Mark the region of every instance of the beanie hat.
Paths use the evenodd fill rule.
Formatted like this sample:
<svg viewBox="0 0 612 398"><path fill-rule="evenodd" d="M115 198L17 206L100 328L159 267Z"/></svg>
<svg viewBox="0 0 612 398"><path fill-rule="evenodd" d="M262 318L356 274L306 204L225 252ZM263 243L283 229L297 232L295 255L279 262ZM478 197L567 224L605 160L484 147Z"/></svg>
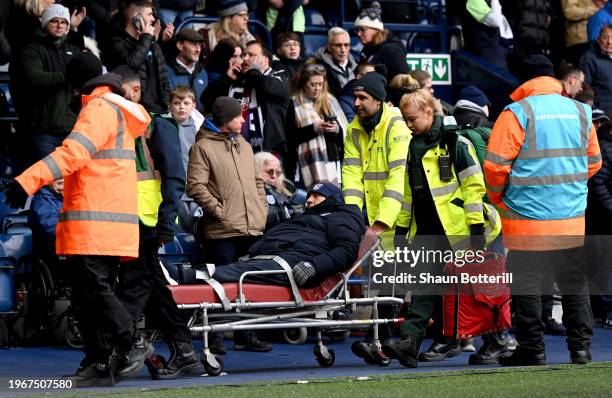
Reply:
<svg viewBox="0 0 612 398"><path fill-rule="evenodd" d="M239 13L243 11L247 11L248 13L248 8L244 0L221 0L218 9L218 13L220 17L225 17L234 15Z"/></svg>
<svg viewBox="0 0 612 398"><path fill-rule="evenodd" d="M471 102L481 107L488 106L490 102L486 95L477 87L473 85L468 85L460 91L459 96L459 100L466 100Z"/></svg>
<svg viewBox="0 0 612 398"><path fill-rule="evenodd" d="M339 197L340 192L340 188L334 184L326 182L324 183L318 183L313 186L311 190L308 191L307 198L311 193L316 193L321 195L327 198L331 196Z"/></svg>
<svg viewBox="0 0 612 398"><path fill-rule="evenodd" d="M386 90L385 88L387 84L386 78L376 72L369 72L355 82L353 86L353 92L358 91L364 91L369 94L376 99L380 101L384 101L386 97Z"/></svg>
<svg viewBox="0 0 612 398"><path fill-rule="evenodd" d="M379 30L384 30L384 26L381 18L382 10L380 5L376 0L368 7L362 9L360 13L356 19L354 24L354 28L367 27Z"/></svg>
<svg viewBox="0 0 612 398"><path fill-rule="evenodd" d="M81 52L72 57L66 67L66 78L71 87L75 89L81 89L85 82L95 77L102 75L102 63L95 55L89 52Z"/></svg>
<svg viewBox="0 0 612 398"><path fill-rule="evenodd" d="M41 26L44 31L48 24L52 19L57 18L65 19L68 23L68 30L70 27L70 13L69 9L59 4L52 4L43 11L41 18Z"/></svg>
<svg viewBox="0 0 612 398"><path fill-rule="evenodd" d="M522 73L520 73L520 79L522 83L537 77L543 76L547 76L554 77L554 67L551 61L545 55L541 54L533 54L528 56L523 60L523 64Z"/></svg>
<svg viewBox="0 0 612 398"><path fill-rule="evenodd" d="M242 113L241 103L236 99L231 97L223 96L216 99L213 105L213 120L218 126L223 125L227 123L238 116Z"/></svg>

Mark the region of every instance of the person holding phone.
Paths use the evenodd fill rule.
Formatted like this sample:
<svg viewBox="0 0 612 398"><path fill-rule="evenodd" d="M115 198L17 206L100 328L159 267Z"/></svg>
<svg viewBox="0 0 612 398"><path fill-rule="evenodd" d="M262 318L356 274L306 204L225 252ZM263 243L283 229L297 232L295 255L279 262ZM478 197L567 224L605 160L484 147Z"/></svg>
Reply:
<svg viewBox="0 0 612 398"><path fill-rule="evenodd" d="M291 147L297 148L297 157L299 166L300 180L307 189L318 183L329 182L339 185L341 181L341 163L343 152L343 139L346 134L348 122L336 98L328 92L326 68L319 64L308 64L299 72L294 90L292 109L295 115L295 122L296 130L292 137L295 141ZM313 156L314 152L320 156Z"/></svg>
<svg viewBox="0 0 612 398"><path fill-rule="evenodd" d="M110 50L106 55L106 65L111 70L121 65L127 65L138 72L141 80L142 94L141 104L150 112L161 113L166 112L170 98L170 87L166 62L161 48L157 42L162 31L160 22L154 15L152 3L148 0L126 0L122 10L125 23L123 31L117 31L111 39ZM164 31L164 37L168 34Z"/></svg>

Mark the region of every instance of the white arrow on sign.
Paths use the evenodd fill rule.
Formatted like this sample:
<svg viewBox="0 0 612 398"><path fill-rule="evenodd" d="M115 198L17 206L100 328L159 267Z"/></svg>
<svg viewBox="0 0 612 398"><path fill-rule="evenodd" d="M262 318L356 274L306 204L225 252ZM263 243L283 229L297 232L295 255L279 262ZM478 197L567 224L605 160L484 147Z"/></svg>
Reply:
<svg viewBox="0 0 612 398"><path fill-rule="evenodd" d="M434 67L435 74L437 75L439 79L441 79L445 76L447 71L447 67L445 63L441 60L437 60L437 61Z"/></svg>

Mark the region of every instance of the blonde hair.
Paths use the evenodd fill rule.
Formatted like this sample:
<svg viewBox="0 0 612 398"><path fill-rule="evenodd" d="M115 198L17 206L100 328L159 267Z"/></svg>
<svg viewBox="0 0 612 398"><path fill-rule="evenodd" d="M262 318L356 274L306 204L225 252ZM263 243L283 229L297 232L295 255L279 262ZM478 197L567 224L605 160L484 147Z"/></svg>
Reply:
<svg viewBox="0 0 612 398"><path fill-rule="evenodd" d="M427 91L422 90L418 90L413 92L404 94L401 99L400 106L400 110L407 106L412 105L416 106L419 110L423 111L429 108L430 109L435 112L435 101L433 96Z"/></svg>
<svg viewBox="0 0 612 398"><path fill-rule="evenodd" d="M306 101L306 96L304 90L305 87L310 78L316 76L322 76L324 80L322 92L318 99L315 100L313 106L316 112L320 115L332 115L332 110L325 67L316 63L310 63L305 65L294 79L294 93L298 103L302 106Z"/></svg>
<svg viewBox="0 0 612 398"><path fill-rule="evenodd" d="M269 163L274 161L278 161L281 171L281 176L277 180L277 184L275 187L276 190L288 196L291 196L291 192L285 188L283 182L285 179L284 173L282 170L282 166L278 158L269 152L259 152L254 155L256 171L261 175L264 167Z"/></svg>
<svg viewBox="0 0 612 398"><path fill-rule="evenodd" d="M15 0L16 5L24 8L28 14L40 18L42 14L46 7L45 8L44 0Z"/></svg>
<svg viewBox="0 0 612 398"><path fill-rule="evenodd" d="M226 16L222 17L216 25L214 31L215 36L218 42L226 38L231 38L235 40L240 43L245 44L243 37L244 33L239 34L232 31L230 27L231 19L234 15Z"/></svg>
<svg viewBox="0 0 612 398"><path fill-rule="evenodd" d="M398 74L391 80L389 84L389 88L405 90L403 91L407 92L413 92L418 90L421 88L419 82L409 74Z"/></svg>
<svg viewBox="0 0 612 398"><path fill-rule="evenodd" d="M195 95L192 89L182 85L177 85L172 91L170 97L170 101L171 101L175 98L182 100L186 98L190 98L195 104L196 100Z"/></svg>
<svg viewBox="0 0 612 398"><path fill-rule="evenodd" d="M382 44L386 42L390 35L390 31L386 29L382 30L378 30L375 34L372 39L372 45L378 45Z"/></svg>

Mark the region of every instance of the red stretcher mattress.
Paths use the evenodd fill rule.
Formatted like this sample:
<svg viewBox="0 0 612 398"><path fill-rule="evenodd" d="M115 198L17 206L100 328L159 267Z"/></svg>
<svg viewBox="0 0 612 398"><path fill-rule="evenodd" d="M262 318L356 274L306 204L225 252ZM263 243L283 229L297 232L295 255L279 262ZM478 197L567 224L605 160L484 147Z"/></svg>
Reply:
<svg viewBox="0 0 612 398"><path fill-rule="evenodd" d="M220 300L211 286L207 284L198 284L196 285L172 285L168 286L177 304L199 304L204 302L211 303L220 303ZM290 288L285 286L254 284L243 284L243 291L246 301L251 302L282 302L295 301ZM300 295L304 301L318 301L324 299L327 294L342 280L342 274L337 274L331 276L324 280L317 286L313 288L303 289L299 289ZM223 285L227 298L234 303L239 293L239 283L226 283L221 286Z"/></svg>

